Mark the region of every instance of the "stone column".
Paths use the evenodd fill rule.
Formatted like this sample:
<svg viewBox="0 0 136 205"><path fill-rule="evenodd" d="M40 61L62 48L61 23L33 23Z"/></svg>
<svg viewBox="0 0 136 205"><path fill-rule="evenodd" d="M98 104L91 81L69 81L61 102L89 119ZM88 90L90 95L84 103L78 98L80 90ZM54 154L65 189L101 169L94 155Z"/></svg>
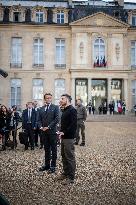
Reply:
<svg viewBox="0 0 136 205"><path fill-rule="evenodd" d="M92 79L90 78L88 78L88 103L91 99L92 102Z"/></svg>
<svg viewBox="0 0 136 205"><path fill-rule="evenodd" d="M124 99L122 100L125 100L126 104L126 109L128 109L128 79L124 79L124 87L123 91L124 95L123 94Z"/></svg>
<svg viewBox="0 0 136 205"><path fill-rule="evenodd" d="M74 107L75 105L75 78L71 78L71 91L72 103Z"/></svg>
<svg viewBox="0 0 136 205"><path fill-rule="evenodd" d="M111 100L111 78L106 79L108 80L108 99L107 104L108 102L108 105Z"/></svg>
<svg viewBox="0 0 136 205"><path fill-rule="evenodd" d="M131 111L133 105L132 104L132 79L128 79L128 86L127 84L128 88L128 93L127 106L128 111Z"/></svg>
<svg viewBox="0 0 136 205"><path fill-rule="evenodd" d="M72 33L72 52L71 53L72 65L75 65L76 63L76 57L77 59L76 51L77 53L76 46L76 33Z"/></svg>
<svg viewBox="0 0 136 205"><path fill-rule="evenodd" d="M108 42L107 49L107 56L106 60L107 62L107 66L111 68L112 64L112 34L110 33L109 32L107 38L108 36L108 40L107 44Z"/></svg>
<svg viewBox="0 0 136 205"><path fill-rule="evenodd" d="M124 66L124 70L128 69L129 67L129 63L128 61L129 57L128 59L129 54L129 50L126 48L130 47L128 45L128 36L125 32L125 34L123 34L123 56Z"/></svg>

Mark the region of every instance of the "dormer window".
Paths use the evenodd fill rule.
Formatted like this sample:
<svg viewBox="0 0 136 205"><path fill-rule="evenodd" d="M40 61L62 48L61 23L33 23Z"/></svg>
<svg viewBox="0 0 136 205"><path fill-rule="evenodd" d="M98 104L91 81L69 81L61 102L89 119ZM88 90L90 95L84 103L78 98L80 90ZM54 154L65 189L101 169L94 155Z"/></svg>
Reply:
<svg viewBox="0 0 136 205"><path fill-rule="evenodd" d="M37 7L33 7L31 11L31 21L34 22L39 23L43 23L47 22L47 9L42 6L35 6Z"/></svg>
<svg viewBox="0 0 136 205"><path fill-rule="evenodd" d="M19 22L20 20L20 13L18 12L14 12L13 15L13 21L15 22Z"/></svg>
<svg viewBox="0 0 136 205"><path fill-rule="evenodd" d="M60 24L64 24L68 23L68 9L61 7L57 8L54 8L53 11L53 23Z"/></svg>
<svg viewBox="0 0 136 205"><path fill-rule="evenodd" d="M64 22L64 11L62 10L58 11L57 12L57 23L59 24L63 24Z"/></svg>
<svg viewBox="0 0 136 205"><path fill-rule="evenodd" d="M115 11L114 14L115 18L120 18L120 14L119 11Z"/></svg>
<svg viewBox="0 0 136 205"><path fill-rule="evenodd" d="M16 6L14 6L14 5L10 7L9 12L9 21L14 22L25 22L25 16L26 8L21 6L20 4Z"/></svg>
<svg viewBox="0 0 136 205"><path fill-rule="evenodd" d="M44 12L39 10L37 11L36 12L36 22L39 23L43 23L44 21Z"/></svg>

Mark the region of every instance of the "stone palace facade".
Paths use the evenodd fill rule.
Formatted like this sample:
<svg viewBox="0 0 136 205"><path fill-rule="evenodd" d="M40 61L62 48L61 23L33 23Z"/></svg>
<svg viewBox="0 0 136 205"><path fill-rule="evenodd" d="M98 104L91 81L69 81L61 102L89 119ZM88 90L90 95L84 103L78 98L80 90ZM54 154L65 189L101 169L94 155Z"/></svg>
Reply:
<svg viewBox="0 0 136 205"><path fill-rule="evenodd" d="M73 99L73 105L78 97L82 98L85 105L91 100L97 108L101 103L105 102L109 103L112 100L116 101L121 99L126 101L127 108L130 112L136 102L136 3L126 3L122 0L115 1L114 3L109 3L99 0L81 1L51 0L45 1L41 0L37 1L32 0L16 1L12 1L0 0L0 67L9 73L7 78L0 77L0 103L9 106L16 104L19 109L24 109L27 101L36 100L42 105L44 92L51 92L53 95L53 102L57 104L62 93L70 93Z"/></svg>

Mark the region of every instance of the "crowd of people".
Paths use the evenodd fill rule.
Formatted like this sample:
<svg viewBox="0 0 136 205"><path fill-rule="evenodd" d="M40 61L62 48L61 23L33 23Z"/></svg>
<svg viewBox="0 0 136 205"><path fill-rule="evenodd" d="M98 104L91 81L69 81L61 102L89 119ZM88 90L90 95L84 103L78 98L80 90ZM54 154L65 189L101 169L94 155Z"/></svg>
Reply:
<svg viewBox="0 0 136 205"><path fill-rule="evenodd" d="M99 115L103 114L107 114L109 110L110 115L118 114L122 114L125 115L126 113L126 104L124 100L123 101L121 100L114 101L114 100L109 103L109 104L108 106L107 101L102 102L99 106L97 111L96 109L92 102L90 101L92 100L90 100L87 106L87 108L89 112L90 115L91 113L94 114L97 112Z"/></svg>
<svg viewBox="0 0 136 205"><path fill-rule="evenodd" d="M81 132L82 140L79 146L85 146L85 122L87 115L86 107L82 105L82 100L78 98L76 107L72 107L71 101L72 99L70 95L66 94L62 95L60 100L60 104L59 106L52 103L52 94L47 92L44 96L44 104L42 107L38 107L38 103L36 101L32 102L27 102L26 107L22 113L22 120L21 118L22 126L20 122L19 124L20 118L19 114L17 110L17 106L12 106L12 108L8 109L3 105L0 106L0 137L2 140L2 150L6 150L8 146L9 141L12 142L11 149L16 149L18 144L18 140L17 133L19 133L19 139L21 144L24 144L24 149L25 151L29 149L33 150L39 146L38 141L40 144L40 149L44 148L45 152L45 161L43 165L39 169L40 172L44 171L48 171L50 173L54 173L56 170L57 150L58 144L61 145L61 152L63 168L63 171L58 180L66 179L67 183L74 183L76 164L74 146L79 144L80 138L80 130ZM22 131L18 132L16 131L22 127Z"/></svg>
<svg viewBox="0 0 136 205"><path fill-rule="evenodd" d="M38 107L37 101L31 102L27 102L26 107L22 113L22 132L19 132L19 137L20 143L24 144L24 149L25 151L29 149L33 150L39 146L38 141L40 144L40 149L44 148L45 154L45 160L43 165L39 168L39 172L48 171L48 173L52 173L56 172L57 150L58 144L61 145L61 154L62 158L63 170L62 174L58 178L58 180L62 180L66 179L65 183L73 183L75 178L76 163L75 156L75 152L74 145L78 145L80 141L80 134L81 136L81 141L80 146L85 146L85 123L87 116L87 108L90 114L95 112L95 108L90 101L86 107L82 104L82 99L77 99L75 108L71 103L72 97L67 94L63 94L60 99L60 103L59 106L52 103L52 93L45 93L44 98L44 104L42 107ZM17 110L17 106L13 105L11 109L7 109L5 105L0 105L0 137L2 140L2 150L6 150L6 147L10 146L12 149L16 149L18 142L17 134L17 130L20 129L19 124L20 117ZM125 101L110 102L108 106L107 105L106 100L98 109L100 114L107 114L107 110L109 109L111 115L117 112L120 114L125 114L126 110L126 106ZM134 106L136 116L136 105L135 108Z"/></svg>

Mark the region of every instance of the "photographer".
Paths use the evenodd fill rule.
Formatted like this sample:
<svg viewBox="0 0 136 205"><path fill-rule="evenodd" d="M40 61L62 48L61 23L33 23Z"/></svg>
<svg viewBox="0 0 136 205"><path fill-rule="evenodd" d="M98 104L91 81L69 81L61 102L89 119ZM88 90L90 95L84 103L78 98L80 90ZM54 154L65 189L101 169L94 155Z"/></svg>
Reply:
<svg viewBox="0 0 136 205"><path fill-rule="evenodd" d="M9 136L10 127L11 115L6 107L7 106L2 105L0 109L0 135L2 135L2 149L5 150L6 148L6 144L8 140Z"/></svg>
<svg viewBox="0 0 136 205"><path fill-rule="evenodd" d="M17 138L16 140L17 132L17 128L19 120L19 113L17 111L17 106L15 105L13 105L11 111L11 118L10 125L10 129L12 132L13 140L15 148L17 145Z"/></svg>

